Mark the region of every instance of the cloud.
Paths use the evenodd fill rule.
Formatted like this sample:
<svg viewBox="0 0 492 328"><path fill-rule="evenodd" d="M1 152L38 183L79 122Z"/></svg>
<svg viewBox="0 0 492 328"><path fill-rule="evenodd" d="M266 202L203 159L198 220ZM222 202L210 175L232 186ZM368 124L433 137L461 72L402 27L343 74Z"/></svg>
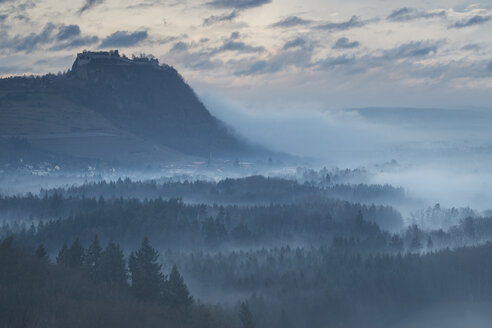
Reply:
<svg viewBox="0 0 492 328"><path fill-rule="evenodd" d="M420 19L428 19L438 17L446 17L446 13L444 10L434 11L422 11L412 8L405 7L398 9L394 10L391 14L387 16L387 20L391 21L398 22L410 21Z"/></svg>
<svg viewBox="0 0 492 328"><path fill-rule="evenodd" d="M216 8L227 8L232 9L243 10L247 9L261 6L266 4L271 3L272 0L214 0L212 1L207 3L208 6Z"/></svg>
<svg viewBox="0 0 492 328"><path fill-rule="evenodd" d="M382 57L384 59L394 60L399 59L426 56L433 53L437 53L438 49L440 45L440 42L424 41L413 41L408 43L403 44L397 47L386 51Z"/></svg>
<svg viewBox="0 0 492 328"><path fill-rule="evenodd" d="M492 77L492 70L488 70L487 68L490 62L489 60L481 60L471 61L466 56L465 58L445 63L433 63L429 65L415 65L409 66L410 62L406 65L399 68L402 74L420 79L421 78L428 79L440 80L444 82L449 81L461 80L476 81L483 78L489 79L488 78ZM392 66L392 71L395 72L396 67Z"/></svg>
<svg viewBox="0 0 492 328"><path fill-rule="evenodd" d="M66 42L58 44L50 48L50 50L65 50L69 49L78 48L94 44L98 42L99 42L99 38L96 36L87 36L83 37L77 37Z"/></svg>
<svg viewBox="0 0 492 328"><path fill-rule="evenodd" d="M260 46L257 47L249 45L241 41L227 40L223 45L211 51L211 54L216 54L229 51L235 51L245 53L256 53L265 51L265 48Z"/></svg>
<svg viewBox="0 0 492 328"><path fill-rule="evenodd" d="M431 41L414 41L386 50L381 53L377 54L377 52L358 57L354 56L343 55L335 57L330 56L315 63L315 66L322 70L343 69L343 73L348 74L358 74L366 72L371 68L387 66L401 59L412 59L426 56L437 52L441 42ZM417 71L411 62L407 62L405 66L400 66L400 69L411 69L413 75L420 73L427 76L432 75L436 76L436 68L432 67ZM395 70L397 66L392 65L390 70ZM437 70L442 73L442 69Z"/></svg>
<svg viewBox="0 0 492 328"><path fill-rule="evenodd" d="M53 34L56 28L55 24L49 23L44 26L44 27L40 34L32 33L26 36L17 35L10 39L6 33L0 34L0 49L14 51L20 51L31 52L36 49L41 45L50 43L54 40Z"/></svg>
<svg viewBox="0 0 492 328"><path fill-rule="evenodd" d="M234 63L237 66L243 66L243 68L238 69L234 74L238 76L258 75L276 73L289 66L304 68L311 66L311 60L312 54L311 50L300 49L292 51L285 51L265 59L253 61L241 61Z"/></svg>
<svg viewBox="0 0 492 328"><path fill-rule="evenodd" d="M166 60L170 59L178 65L182 65L193 70L207 70L219 68L225 64L220 58L213 58L216 56L228 52L236 52L240 54L251 54L264 52L266 48L259 46L253 46L238 40L241 36L238 32L232 32L229 38L225 39L220 46L213 48L203 47L203 42L191 42L187 43L182 41L175 43L169 51Z"/></svg>
<svg viewBox="0 0 492 328"><path fill-rule="evenodd" d="M187 51L189 47L188 44L182 41L178 41L180 42L175 43L171 49L169 50L172 52L176 52Z"/></svg>
<svg viewBox="0 0 492 328"><path fill-rule="evenodd" d="M350 49L354 48L359 47L360 43L357 41L350 42L348 38L344 37L338 39L333 47L333 49Z"/></svg>
<svg viewBox="0 0 492 328"><path fill-rule="evenodd" d="M204 19L203 22L203 26L209 26L218 23L231 21L238 17L238 12L239 11L235 10L227 14L219 15L218 16L214 15Z"/></svg>
<svg viewBox="0 0 492 328"><path fill-rule="evenodd" d="M94 44L100 41L97 36L81 36L81 31L79 25L61 25L56 36L56 41L62 41L50 48L50 50L64 50L82 47Z"/></svg>
<svg viewBox="0 0 492 328"><path fill-rule="evenodd" d="M24 52L29 53L39 49L46 45L51 45L50 50L57 50L70 49L90 45L98 42L99 38L96 36L82 36L81 31L78 25L55 25L50 23L45 25L43 29L39 34L31 33L26 36L16 35L10 38L7 33L0 33L0 48L5 52Z"/></svg>
<svg viewBox="0 0 492 328"><path fill-rule="evenodd" d="M162 45L165 44L175 41L181 38L185 38L188 36L184 35L180 35L182 36L164 36L160 37L157 39L153 39L152 42L153 43Z"/></svg>
<svg viewBox="0 0 492 328"><path fill-rule="evenodd" d="M15 0L0 0L0 4L4 4L11 3L15 2Z"/></svg>
<svg viewBox="0 0 492 328"><path fill-rule="evenodd" d="M289 68L302 69L312 69L322 71L335 69L339 72L347 75L364 73L375 67L387 67L392 70L397 68L402 72L406 69L414 69L411 59L424 57L437 53L442 41L416 41L405 43L393 48L385 50L376 50L362 56L350 55L328 56L320 60L313 61L315 46L304 37L300 37L287 41L283 46L281 51L277 53L268 53L260 58L256 56L230 60L224 63L219 59L214 61L212 57L224 52L235 52L247 54L261 53L266 52L265 48L248 44L237 40L241 36L237 33L233 33L222 45L216 48L191 51L195 48L199 49L202 45L192 43L176 42L169 53L179 63L196 70L223 67L232 72L237 76L254 76L268 74L274 74ZM349 49L359 47L361 42L342 37L332 47L336 49ZM442 69L431 68L427 73L439 76ZM403 59L410 59L402 62L398 62ZM422 68L419 72L425 73Z"/></svg>
<svg viewBox="0 0 492 328"><path fill-rule="evenodd" d="M76 36L79 36L81 33L80 27L77 25L64 25L62 26L61 26L57 35L57 39L60 41L70 39Z"/></svg>
<svg viewBox="0 0 492 328"><path fill-rule="evenodd" d="M192 45L186 43L182 41L175 43L166 56L165 59L167 61L171 60L171 61L180 65L181 66L195 70L207 70L216 69L223 65L223 61L216 59L212 59L210 53L204 51L200 51L194 52L189 50L192 49Z"/></svg>
<svg viewBox="0 0 492 328"><path fill-rule="evenodd" d="M26 13L27 10L36 7L36 1L28 0L0 0L0 5L5 4L0 10L0 23L10 18L23 21L30 21L29 17ZM3 26L1 27L5 29L7 27Z"/></svg>
<svg viewBox="0 0 492 328"><path fill-rule="evenodd" d="M473 51L477 51L481 49L482 47L478 44L474 43L472 44L468 44L462 47L461 50Z"/></svg>
<svg viewBox="0 0 492 328"><path fill-rule="evenodd" d="M288 28L297 26L308 25L312 23L312 21L303 19L297 16L290 16L286 18L271 25L271 27L280 28Z"/></svg>
<svg viewBox="0 0 492 328"><path fill-rule="evenodd" d="M16 75L24 72L28 72L32 70L30 67L22 67L14 65L10 65L8 66L0 66L0 76L5 75L12 74L16 74Z"/></svg>
<svg viewBox="0 0 492 328"><path fill-rule="evenodd" d="M325 70L330 69L337 66L343 65L350 64L355 62L355 57L349 57L346 55L341 55L343 56L333 57L328 57L318 62L318 67Z"/></svg>
<svg viewBox="0 0 492 328"><path fill-rule="evenodd" d="M266 60L259 60L249 65L251 66L246 69L242 70L236 72L235 75L239 76L246 75L251 75L268 73L272 73L277 72L280 68L280 66L276 65L274 65Z"/></svg>
<svg viewBox="0 0 492 328"><path fill-rule="evenodd" d="M328 30L347 30L352 28L361 27L367 24L367 22L366 21L362 21L358 16L352 16L348 21L342 22L331 22L320 25L316 27L317 29Z"/></svg>
<svg viewBox="0 0 492 328"><path fill-rule="evenodd" d="M121 47L129 47L134 46L148 38L148 31L138 31L134 32L122 31L117 31L102 40L101 44L98 48Z"/></svg>
<svg viewBox="0 0 492 328"><path fill-rule="evenodd" d="M482 24L487 22L491 20L492 16L485 16L477 15L465 20L459 21L454 24L449 26L449 28L457 28L459 29Z"/></svg>
<svg viewBox="0 0 492 328"><path fill-rule="evenodd" d="M101 4L105 1L103 0L86 0L86 1L83 7L79 9L79 14L81 14L86 11L92 8L97 5Z"/></svg>
<svg viewBox="0 0 492 328"><path fill-rule="evenodd" d="M300 37L297 38L289 41L288 41L284 44L283 49L284 50L285 50L297 47L304 47L302 46L306 45L306 40Z"/></svg>

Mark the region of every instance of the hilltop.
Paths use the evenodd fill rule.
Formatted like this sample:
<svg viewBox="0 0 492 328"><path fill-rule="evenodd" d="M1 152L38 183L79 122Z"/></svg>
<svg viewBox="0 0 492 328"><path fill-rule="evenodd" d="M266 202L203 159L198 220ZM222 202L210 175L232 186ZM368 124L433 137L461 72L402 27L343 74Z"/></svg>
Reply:
<svg viewBox="0 0 492 328"><path fill-rule="evenodd" d="M0 134L2 138L21 137L27 140L32 148L42 151L76 157L112 161L173 161L189 157L207 158L211 155L220 157L250 156L256 151L253 147L240 140L220 121L210 114L193 90L173 67L160 63L152 55L128 58L117 51L101 52L85 52L78 54L70 70L62 74L0 79Z"/></svg>

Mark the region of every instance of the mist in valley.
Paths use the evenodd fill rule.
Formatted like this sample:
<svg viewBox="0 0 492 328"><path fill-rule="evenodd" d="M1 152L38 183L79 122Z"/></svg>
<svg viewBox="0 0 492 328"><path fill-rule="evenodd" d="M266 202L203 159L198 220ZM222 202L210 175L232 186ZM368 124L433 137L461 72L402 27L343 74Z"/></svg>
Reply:
<svg viewBox="0 0 492 328"><path fill-rule="evenodd" d="M178 2L89 0L76 4L0 0L0 327L54 328L58 327L285 328L319 328L490 327L492 320L492 132L490 39L486 32L492 21L492 7L482 4L417 1L332 3L255 0L223 0Z"/></svg>
<svg viewBox="0 0 492 328"><path fill-rule="evenodd" d="M327 324L340 327L355 327L363 323L369 327L442 327L467 325L488 326L488 282L484 281L481 254L489 250L492 237L490 148L488 112L476 109L476 116L468 116L464 127L461 110L413 109L421 114L408 117L408 109L347 109L341 110L295 109L254 112L207 95L202 95L205 104L239 139L266 146L272 154L249 159L233 155L190 159L175 163L150 163L142 166L127 166L117 163L85 162L79 166L55 161L38 164L27 162L5 165L1 173L0 238L14 237L16 247L35 250L41 244L50 262L74 271L87 269L62 258L63 252L75 252L77 242L83 250L72 254L84 263L93 250L95 237L102 246L116 242L129 271L128 280L121 288L140 301L160 303L172 313L172 301L148 299L136 293L130 259L147 237L158 255L155 261L167 275L175 264L196 304L187 315L213 317L214 325L247 327L249 320L259 327L323 327ZM449 268L465 260L468 269L449 274ZM386 277L387 287L380 285L377 277ZM197 305L211 307L202 314ZM424 287L439 281L441 287ZM95 277L96 284L108 284ZM463 282L477 279L471 286ZM456 288L450 294L446 286Z"/></svg>

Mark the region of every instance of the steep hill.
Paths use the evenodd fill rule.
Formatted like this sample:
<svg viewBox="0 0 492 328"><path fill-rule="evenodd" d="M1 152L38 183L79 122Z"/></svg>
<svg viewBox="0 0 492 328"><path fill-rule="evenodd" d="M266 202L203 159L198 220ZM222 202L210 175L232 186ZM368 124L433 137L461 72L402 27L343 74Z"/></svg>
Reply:
<svg viewBox="0 0 492 328"><path fill-rule="evenodd" d="M175 69L167 65L161 65L152 57L129 58L119 55L118 51L104 52L85 52L78 54L71 70L63 74L31 77L15 77L0 80L0 136L5 137L20 136L26 138L34 147L78 157L108 160L126 160L131 157L142 160L153 158L160 160L175 160L184 156L206 157L210 155L227 157L251 154L255 151L227 130L224 124L211 115L190 87Z"/></svg>

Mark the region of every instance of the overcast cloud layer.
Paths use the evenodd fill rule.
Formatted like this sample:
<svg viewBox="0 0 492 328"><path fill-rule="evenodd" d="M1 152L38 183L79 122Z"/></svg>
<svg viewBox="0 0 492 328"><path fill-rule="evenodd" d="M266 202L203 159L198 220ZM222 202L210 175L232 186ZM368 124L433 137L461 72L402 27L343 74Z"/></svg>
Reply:
<svg viewBox="0 0 492 328"><path fill-rule="evenodd" d="M0 0L0 77L15 74L44 74L68 69L76 53L84 49L118 49L125 54L151 53L164 62L175 66L199 92L213 92L241 104L249 110L262 111L265 107L282 109L284 105L304 111L306 102L326 109L365 106L430 106L437 107L490 106L492 89L492 4L458 0L408 1L358 0L354 1L228 0L142 0L138 1L94 0L67 1L55 0Z"/></svg>

